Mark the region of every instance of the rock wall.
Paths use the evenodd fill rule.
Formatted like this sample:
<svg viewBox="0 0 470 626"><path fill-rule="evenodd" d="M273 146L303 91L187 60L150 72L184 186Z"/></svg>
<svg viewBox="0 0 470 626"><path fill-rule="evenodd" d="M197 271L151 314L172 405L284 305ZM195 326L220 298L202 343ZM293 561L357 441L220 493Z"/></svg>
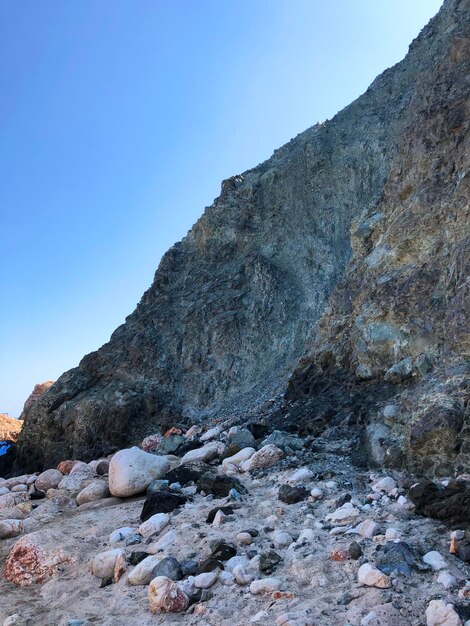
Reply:
<svg viewBox="0 0 470 626"><path fill-rule="evenodd" d="M448 2L412 46L409 58L423 46L432 65L424 68L397 126L397 151L378 206L353 218L350 230L352 255L345 275L336 285L307 352L289 381L283 416L290 422L308 416L311 429L322 425L330 412L361 426L360 448L374 465L408 466L412 471L449 475L470 469L469 352L470 187L469 110L470 75L469 2Z"/></svg>
<svg viewBox="0 0 470 626"><path fill-rule="evenodd" d="M31 470L67 457L93 458L115 447L134 443L153 430L177 423L256 412L288 385L286 410L304 422L306 413L312 416L312 393L320 406L323 382L332 380L337 399L347 394L364 399L363 408L394 394L397 381L384 379L385 372L402 359L411 357L409 381L422 380L421 367L444 372L439 380L447 380L449 366L456 389L462 383L460 365L465 353L463 308L465 293L465 212L468 208L468 110L468 0L446 0L442 9L411 46L406 59L377 78L366 93L332 119L299 135L258 167L223 182L221 193L183 240L165 253L152 284L135 310L100 350L84 357L79 366L63 374L49 390L24 411L25 426L19 441L19 463ZM461 435L466 417L457 397L457 419L436 417ZM420 414L417 392L412 392L412 424L419 424ZM424 434L422 447L429 449L433 435ZM319 420L326 425L331 417L326 409ZM358 396L350 393L349 386L362 387Z"/></svg>

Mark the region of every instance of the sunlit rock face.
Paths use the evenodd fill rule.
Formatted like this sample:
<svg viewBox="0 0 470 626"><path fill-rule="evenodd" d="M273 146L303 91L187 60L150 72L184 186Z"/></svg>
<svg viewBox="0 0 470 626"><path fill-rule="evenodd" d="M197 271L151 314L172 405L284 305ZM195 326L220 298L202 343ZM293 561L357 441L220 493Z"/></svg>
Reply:
<svg viewBox="0 0 470 626"><path fill-rule="evenodd" d="M221 193L183 240L165 253L152 284L134 311L101 349L84 357L78 367L64 373L52 387L24 411L25 425L19 443L19 463L34 470L66 458L95 458L115 448L140 442L143 436L175 424L237 414L246 416L270 412L269 399L286 395L281 413L284 421L318 430L349 417L349 426L372 432L376 420L387 435L363 442L371 462L403 464L437 473L462 465L469 455L468 418L463 404L464 358L468 351L465 309L468 268L468 152L469 0L449 0L410 47L407 58L375 79L368 91L331 120L304 131L258 167L223 182ZM396 420L383 419L378 410L395 395L400 409Z"/></svg>

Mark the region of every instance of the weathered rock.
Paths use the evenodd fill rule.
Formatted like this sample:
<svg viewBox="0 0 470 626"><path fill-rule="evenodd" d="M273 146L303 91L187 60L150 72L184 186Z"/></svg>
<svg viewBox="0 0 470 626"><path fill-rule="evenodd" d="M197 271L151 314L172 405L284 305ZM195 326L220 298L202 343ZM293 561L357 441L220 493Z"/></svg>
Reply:
<svg viewBox="0 0 470 626"><path fill-rule="evenodd" d="M241 470L248 472L260 468L270 467L276 464L279 460L283 458L284 454L282 450L272 444L268 444L263 447L252 455L248 460L241 463Z"/></svg>
<svg viewBox="0 0 470 626"><path fill-rule="evenodd" d="M219 574L219 570L212 570L214 571L198 574L194 579L194 587L202 589L207 589L211 587L218 579Z"/></svg>
<svg viewBox="0 0 470 626"><path fill-rule="evenodd" d="M377 557L376 564L379 569L386 574L390 574L394 571L397 571L403 574L410 575L412 567L417 570L423 569L415 557L409 545L404 542L389 542L384 547L382 552Z"/></svg>
<svg viewBox="0 0 470 626"><path fill-rule="evenodd" d="M376 587L381 588L387 588L391 586L389 577L379 570L368 563L364 563L359 569L358 572L358 582L363 585Z"/></svg>
<svg viewBox="0 0 470 626"><path fill-rule="evenodd" d="M206 523L211 524L213 523L216 516L219 511L222 511L225 515L229 515L233 514L234 510L233 508L229 506L224 506L226 507L217 507L211 510L208 515L206 519Z"/></svg>
<svg viewBox="0 0 470 626"><path fill-rule="evenodd" d="M145 585L149 584L153 577L152 574L155 568L161 560L161 557L154 555L149 555L140 560L136 565L136 566L128 575L127 580L130 585Z"/></svg>
<svg viewBox="0 0 470 626"><path fill-rule="evenodd" d="M96 474L99 475L105 475L109 473L109 469L110 463L108 460L100 460L96 466Z"/></svg>
<svg viewBox="0 0 470 626"><path fill-rule="evenodd" d="M123 527L118 529L117 529L111 533L109 539L109 543L113 544L118 542L123 541L133 533L133 529L130 527Z"/></svg>
<svg viewBox="0 0 470 626"><path fill-rule="evenodd" d="M182 457L181 462L183 464L189 463L204 462L210 461L219 456L223 453L224 449L224 445L219 442L210 442L204 446L195 450L191 450Z"/></svg>
<svg viewBox="0 0 470 626"><path fill-rule="evenodd" d="M69 475L73 467L78 461L72 460L66 460L62 461L58 464L57 469L61 474L65 475Z"/></svg>
<svg viewBox="0 0 470 626"><path fill-rule="evenodd" d="M409 497L415 506L416 513L447 522L450 524L470 523L470 481L460 480L452 480L445 486L429 480L425 480L412 486L409 492Z"/></svg>
<svg viewBox="0 0 470 626"><path fill-rule="evenodd" d="M15 543L6 560L4 570L4 575L7 580L19 586L25 586L45 582L55 575L58 570L64 566L73 564L75 560L72 554L65 549L67 536L47 529L25 535Z"/></svg>
<svg viewBox="0 0 470 626"><path fill-rule="evenodd" d="M152 516L140 525L138 531L143 537L148 537L158 533L169 524L170 519L168 514L164 513L159 513Z"/></svg>
<svg viewBox="0 0 470 626"><path fill-rule="evenodd" d="M369 520L365 520L356 526L355 531L357 533L363 537L370 538L377 534L378 534L379 525L372 520L368 519Z"/></svg>
<svg viewBox="0 0 470 626"><path fill-rule="evenodd" d="M276 548L284 548L289 546L293 542L293 538L288 532L279 531L274 534L273 539L273 543Z"/></svg>
<svg viewBox="0 0 470 626"><path fill-rule="evenodd" d="M107 482L103 480L97 480L92 482L86 487L79 492L76 499L78 505L82 505L89 502L93 502L110 496L109 488Z"/></svg>
<svg viewBox="0 0 470 626"><path fill-rule="evenodd" d="M226 443L228 448L235 451L235 449L241 450L246 449L253 448L255 444L255 438L251 432L247 428L243 428L235 426L231 428L228 433Z"/></svg>
<svg viewBox="0 0 470 626"><path fill-rule="evenodd" d="M296 470L293 475L289 478L289 482L294 484L301 483L309 482L313 477L313 472L307 468L301 468Z"/></svg>
<svg viewBox="0 0 470 626"><path fill-rule="evenodd" d="M260 572L269 575L273 572L282 560L279 554L272 550L269 550L262 552L260 556L259 567Z"/></svg>
<svg viewBox="0 0 470 626"><path fill-rule="evenodd" d="M150 609L153 613L175 613L185 611L189 605L189 598L182 590L177 583L166 577L156 577L150 583L148 592Z"/></svg>
<svg viewBox="0 0 470 626"><path fill-rule="evenodd" d="M360 513L361 512L348 502L344 505L333 512L327 515L325 519L333 523L338 526L347 525L355 522Z"/></svg>
<svg viewBox="0 0 470 626"><path fill-rule="evenodd" d="M457 580L450 572L446 570L442 570L437 578L437 582L441 584L447 590L451 589L456 586Z"/></svg>
<svg viewBox="0 0 470 626"><path fill-rule="evenodd" d="M277 578L265 578L253 581L250 585L250 592L255 595L260 594L272 593L273 592L279 590L282 584L281 580Z"/></svg>
<svg viewBox="0 0 470 626"><path fill-rule="evenodd" d="M429 604L426 610L426 626L462 626L462 621L451 604L447 604L442 600L432 600Z"/></svg>
<svg viewBox="0 0 470 626"><path fill-rule="evenodd" d="M147 436L143 439L139 447L146 452L156 451L164 437L159 433L155 433Z"/></svg>
<svg viewBox="0 0 470 626"><path fill-rule="evenodd" d="M167 480L169 484L178 483L184 486L192 482L196 484L200 477L209 467L209 466L204 463L198 462L200 463L186 463L185 465L181 465L171 470L163 475L162 480Z"/></svg>
<svg viewBox="0 0 470 626"><path fill-rule="evenodd" d="M236 555L237 550L235 546L229 544L222 540L216 539L211 544L211 553L213 558L218 559L222 561L226 561Z"/></svg>
<svg viewBox="0 0 470 626"><path fill-rule="evenodd" d="M447 564L443 556L439 552L435 551L430 551L423 556L423 561L432 567L433 570L437 571L442 570L447 568Z"/></svg>
<svg viewBox="0 0 470 626"><path fill-rule="evenodd" d="M10 492L0 496L0 510L6 508L14 507L15 506L28 501L28 495L24 493L12 493Z"/></svg>
<svg viewBox="0 0 470 626"><path fill-rule="evenodd" d="M196 569L194 573L197 575L204 573L211 572L217 569L224 570L224 565L218 558L210 557L201 561L203 562L198 563Z"/></svg>
<svg viewBox="0 0 470 626"><path fill-rule="evenodd" d="M35 482L35 489L46 492L49 489L53 488L57 488L59 484L63 478L63 474L58 470L50 469L40 473Z"/></svg>
<svg viewBox="0 0 470 626"><path fill-rule="evenodd" d="M226 470L231 466L239 467L241 464L251 458L256 451L255 448L247 447L240 450L236 453L223 459L222 465Z"/></svg>

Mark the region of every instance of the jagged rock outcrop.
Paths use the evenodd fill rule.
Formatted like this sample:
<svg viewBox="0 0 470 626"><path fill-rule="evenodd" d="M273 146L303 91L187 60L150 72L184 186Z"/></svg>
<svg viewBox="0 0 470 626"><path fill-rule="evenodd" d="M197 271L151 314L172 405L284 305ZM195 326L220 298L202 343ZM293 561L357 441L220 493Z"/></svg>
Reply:
<svg viewBox="0 0 470 626"><path fill-rule="evenodd" d="M99 351L88 355L24 411L25 425L19 443L19 463L33 470L65 458L89 458L141 440L143 435L179 422L253 412L288 387L280 420L320 429L344 417L369 429L367 444L384 461L405 462L417 470L442 471L465 462L469 455L468 409L464 401L464 359L467 355L465 298L468 294L468 206L469 0L446 0L441 10L410 47L407 58L377 78L367 92L333 118L300 134L258 167L223 182L221 194L182 241L165 253L152 285L134 311ZM376 406L399 393L399 410L393 422L375 422Z"/></svg>
<svg viewBox="0 0 470 626"><path fill-rule="evenodd" d="M349 424L362 424L359 447L375 465L407 466L412 471L447 475L467 471L470 466L469 359L470 182L469 114L470 76L469 2L448 2L417 39L402 66L423 48L432 64L423 70L396 128L397 149L378 206L353 218L350 230L352 254L347 271L333 291L307 353L290 378L283 416L292 421L308 414L310 427L321 426L333 414L343 419L350 412Z"/></svg>
<svg viewBox="0 0 470 626"><path fill-rule="evenodd" d="M54 381L49 380L42 383L39 383L35 385L33 390L25 402L24 405L22 414L29 411L34 403L54 384Z"/></svg>

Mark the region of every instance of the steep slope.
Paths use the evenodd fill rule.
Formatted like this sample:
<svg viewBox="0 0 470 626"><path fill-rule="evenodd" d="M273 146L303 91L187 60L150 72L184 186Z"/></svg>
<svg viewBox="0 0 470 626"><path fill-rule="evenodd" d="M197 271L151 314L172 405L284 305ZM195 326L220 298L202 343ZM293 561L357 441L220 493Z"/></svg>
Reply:
<svg viewBox="0 0 470 626"><path fill-rule="evenodd" d="M365 94L329 121L309 129L275 152L268 161L223 183L221 194L186 236L164 255L151 286L134 312L101 349L84 357L79 366L67 372L40 398L24 411L25 426L19 441L19 462L32 470L65 457L93 458L115 446L122 446L171 423L253 412L284 389L307 343L314 349L292 376L286 399L301 419L311 407L310 375L327 362L338 364L353 381L376 380L379 400L392 393L383 382L383 371L406 352L407 329L397 332L396 325L414 323L410 293L416 293L420 305L429 283L442 285L440 302L431 300L419 319L433 326L432 354L450 349L457 359L463 355L463 347L453 348L448 340L461 347L462 262L464 255L465 166L469 164L464 104L468 98L468 0L449 0L412 45L406 59L377 78ZM351 331L358 318L365 324L379 323L376 330L390 351L377 355ZM391 299L402 312L399 321L387 319ZM417 339L409 353L418 354L421 339ZM424 270L424 256L437 264ZM333 290L329 312L321 318Z"/></svg>

